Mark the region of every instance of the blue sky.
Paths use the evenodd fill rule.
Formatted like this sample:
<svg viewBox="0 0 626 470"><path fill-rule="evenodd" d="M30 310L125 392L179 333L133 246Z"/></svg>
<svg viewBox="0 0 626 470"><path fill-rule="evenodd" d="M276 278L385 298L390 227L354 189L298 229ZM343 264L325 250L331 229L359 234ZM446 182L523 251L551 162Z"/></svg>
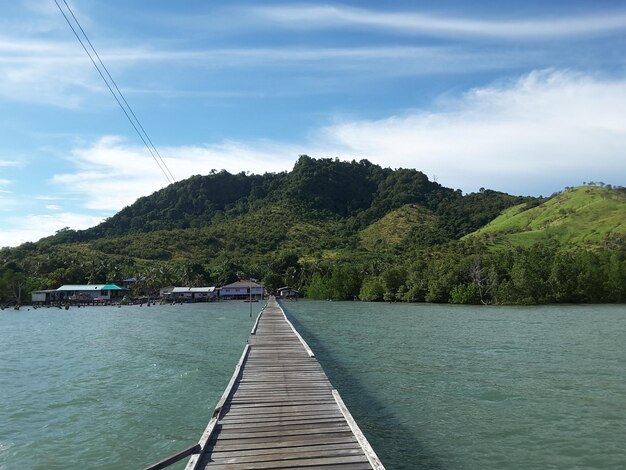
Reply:
<svg viewBox="0 0 626 470"><path fill-rule="evenodd" d="M255 173L290 170L299 154L351 160L365 158L384 166L416 168L445 185L469 192L485 187L517 194L548 195L565 187L592 180L626 186L626 4L622 1L454 1L416 2L404 1L288 2L67 0L177 180L222 169ZM52 0L26 0L0 3L0 246L11 246L41 238L67 226L78 229L93 225L139 198L163 187L168 183L112 98Z"/></svg>

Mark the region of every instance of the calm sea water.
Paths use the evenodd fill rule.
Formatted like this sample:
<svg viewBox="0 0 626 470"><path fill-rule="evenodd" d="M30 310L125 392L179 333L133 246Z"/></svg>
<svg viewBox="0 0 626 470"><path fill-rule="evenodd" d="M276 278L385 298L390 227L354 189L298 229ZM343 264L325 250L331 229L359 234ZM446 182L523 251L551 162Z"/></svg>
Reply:
<svg viewBox="0 0 626 470"><path fill-rule="evenodd" d="M283 304L291 314L383 462L390 469L573 469L626 469L626 306L560 306L517 308L350 303L299 302Z"/></svg>
<svg viewBox="0 0 626 470"><path fill-rule="evenodd" d="M73 308L69 310L48 309L0 312L0 469L133 469L142 468L197 442L230 378L243 349L254 319L249 318L248 305L240 301L177 306Z"/></svg>
<svg viewBox="0 0 626 470"><path fill-rule="evenodd" d="M507 308L319 302L289 302L285 308L316 353L329 376L388 469L579 468L626 468L626 306L610 306ZM232 373L254 320L249 318L248 304L239 301L202 305L105 308L57 309L0 313L0 469L86 468L123 469L141 468L197 441Z"/></svg>

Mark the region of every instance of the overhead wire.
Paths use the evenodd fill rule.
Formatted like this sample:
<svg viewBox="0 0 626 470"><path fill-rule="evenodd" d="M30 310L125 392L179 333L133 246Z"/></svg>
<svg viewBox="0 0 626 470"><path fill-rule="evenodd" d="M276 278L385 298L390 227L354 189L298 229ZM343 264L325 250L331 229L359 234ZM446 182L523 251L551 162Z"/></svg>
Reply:
<svg viewBox="0 0 626 470"><path fill-rule="evenodd" d="M74 14L74 13L68 4L66 0L63 1L71 15L80 29L87 42L116 90L138 125L141 130L147 139L150 145L165 168L173 181L175 181L175 179L156 147L145 130L143 126L135 114L132 108L125 98L106 66L101 59L97 51L94 47L79 21Z"/></svg>
<svg viewBox="0 0 626 470"><path fill-rule="evenodd" d="M142 141L155 162L170 184L176 182L176 180L139 120L104 64L66 0L62 0L102 67L106 74L110 78L110 84L101 69L98 65L74 26L57 0L54 0L56 5L70 27L72 31L83 48L109 90L124 113L133 128ZM117 95L113 89L117 90ZM126 108L122 103L126 104Z"/></svg>

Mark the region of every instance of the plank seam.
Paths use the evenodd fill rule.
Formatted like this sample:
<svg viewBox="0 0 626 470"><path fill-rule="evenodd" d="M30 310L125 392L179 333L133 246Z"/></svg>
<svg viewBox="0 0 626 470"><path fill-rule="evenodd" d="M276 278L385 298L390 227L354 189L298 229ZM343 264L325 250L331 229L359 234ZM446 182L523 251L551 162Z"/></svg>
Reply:
<svg viewBox="0 0 626 470"><path fill-rule="evenodd" d="M287 322L291 329L297 337L307 352L310 358L311 357L315 357L314 353L313 352L306 342L295 328L288 318L287 317L282 307L279 302L276 302L282 313L286 322Z"/></svg>

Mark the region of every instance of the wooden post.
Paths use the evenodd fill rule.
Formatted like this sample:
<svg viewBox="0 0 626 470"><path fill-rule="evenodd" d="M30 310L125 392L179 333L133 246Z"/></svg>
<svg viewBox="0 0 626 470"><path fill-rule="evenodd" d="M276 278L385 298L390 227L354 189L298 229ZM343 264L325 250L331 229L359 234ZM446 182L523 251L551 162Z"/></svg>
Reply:
<svg viewBox="0 0 626 470"><path fill-rule="evenodd" d="M249 316L251 319L252 315L252 279L250 274L249 281L249 306L250 304L249 311Z"/></svg>

